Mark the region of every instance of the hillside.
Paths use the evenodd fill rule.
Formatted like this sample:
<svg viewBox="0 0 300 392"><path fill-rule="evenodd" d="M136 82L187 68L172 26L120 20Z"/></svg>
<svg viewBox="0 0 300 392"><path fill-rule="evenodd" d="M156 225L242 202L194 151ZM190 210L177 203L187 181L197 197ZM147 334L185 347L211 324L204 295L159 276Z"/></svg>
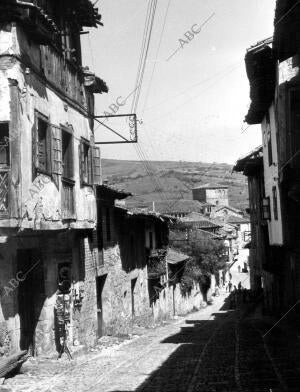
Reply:
<svg viewBox="0 0 300 392"><path fill-rule="evenodd" d="M246 179L243 175L235 173L231 173L232 169L231 165L226 164L194 162L152 161L147 166L139 161L127 161L121 160L103 159L102 164L103 176L104 180L108 180L109 184L115 185L122 189L129 191L134 195L133 200L142 201L154 201L168 199L192 199L192 194L191 189L197 185L207 183L217 183L229 186L229 201L232 206L243 209L248 207L248 192Z"/></svg>

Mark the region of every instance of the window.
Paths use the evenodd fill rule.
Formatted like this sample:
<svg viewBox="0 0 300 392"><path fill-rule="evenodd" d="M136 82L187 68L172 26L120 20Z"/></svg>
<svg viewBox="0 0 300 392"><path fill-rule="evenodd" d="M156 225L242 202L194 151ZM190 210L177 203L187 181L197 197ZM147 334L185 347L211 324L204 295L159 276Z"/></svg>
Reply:
<svg viewBox="0 0 300 392"><path fill-rule="evenodd" d="M267 110L266 117L266 134L267 138L268 154L268 159L269 165L270 167L273 163L273 157L272 146L271 129L269 112Z"/></svg>
<svg viewBox="0 0 300 392"><path fill-rule="evenodd" d="M38 119L38 130L37 128L38 136L38 168L43 171L46 172L48 171L48 163L47 136L47 132L48 124L41 119Z"/></svg>
<svg viewBox="0 0 300 392"><path fill-rule="evenodd" d="M277 190L276 186L274 186L272 187L273 201L273 209L274 219L277 220L278 220L278 201Z"/></svg>
<svg viewBox="0 0 300 392"><path fill-rule="evenodd" d="M9 176L10 156L10 152L9 125L6 121L0 124L0 217L3 218L7 217L9 212Z"/></svg>
<svg viewBox="0 0 300 392"><path fill-rule="evenodd" d="M34 178L38 173L51 174L51 156L50 152L51 148L50 129L49 123L47 118L36 112L36 126L34 130L33 139L33 150L34 172Z"/></svg>
<svg viewBox="0 0 300 392"><path fill-rule="evenodd" d="M80 166L80 177L82 185L97 185L101 184L101 166L100 149L97 147L92 147L89 142L85 139L81 139L79 148L79 152L80 158L79 156Z"/></svg>
<svg viewBox="0 0 300 392"><path fill-rule="evenodd" d="M90 145L88 141L82 139L80 143L80 169L81 183L85 185L92 185L92 164L91 149Z"/></svg>
<svg viewBox="0 0 300 392"><path fill-rule="evenodd" d="M75 219L75 210L74 191L74 181L69 180L65 179L62 179L62 218L65 219Z"/></svg>
<svg viewBox="0 0 300 392"><path fill-rule="evenodd" d="M9 167L10 163L9 152L10 143L9 142L9 126L7 122L3 123L0 123L0 167Z"/></svg>
<svg viewBox="0 0 300 392"><path fill-rule="evenodd" d="M62 129L62 176L69 179L73 178L74 172L73 173L74 168L73 161L73 138L72 134L68 131Z"/></svg>
<svg viewBox="0 0 300 392"><path fill-rule="evenodd" d="M270 198L268 197L266 197L262 199L262 219L265 220L269 220L271 219L270 206Z"/></svg>

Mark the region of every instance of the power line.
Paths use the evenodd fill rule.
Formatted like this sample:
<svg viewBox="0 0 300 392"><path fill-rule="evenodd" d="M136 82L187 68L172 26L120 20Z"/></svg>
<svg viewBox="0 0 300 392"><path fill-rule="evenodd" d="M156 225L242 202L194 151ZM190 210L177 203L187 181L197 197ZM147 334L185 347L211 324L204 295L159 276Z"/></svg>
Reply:
<svg viewBox="0 0 300 392"><path fill-rule="evenodd" d="M168 98L158 103L151 107L144 110L145 111L147 111L159 106L165 102L169 102L181 96L182 95L184 95L189 91L200 85L201 85L215 78L219 75L224 73L225 71L226 73L228 68L228 72L227 74L238 68L242 64L239 62L237 63L231 64L231 65L220 71L205 79L198 82L187 89L179 93L178 95L174 96L170 99ZM238 67L236 66L239 65Z"/></svg>
<svg viewBox="0 0 300 392"><path fill-rule="evenodd" d="M131 112L135 114L137 108L140 95L144 76L147 59L149 51L150 44L153 28L154 21L157 5L157 0L152 0L149 4L144 31L142 46L139 63L136 82L136 86L139 86L135 92L133 99Z"/></svg>
<svg viewBox="0 0 300 392"><path fill-rule="evenodd" d="M159 44L156 53L155 61L152 69L152 73L150 79L150 80L146 94L145 100L142 112L143 114L148 100L148 99L151 89L151 87L155 71L157 63L159 52L161 47L162 39L164 34L166 23L167 18L170 6L171 0L169 0L168 3L164 19L163 24L162 30L160 35Z"/></svg>
<svg viewBox="0 0 300 392"><path fill-rule="evenodd" d="M153 28L154 21L157 5L157 0L151 0L148 7L145 24L141 50L136 81L136 86L135 93L133 99L131 112L134 113L136 112L138 104L142 86L147 60ZM154 172L141 146L137 143L134 147L139 158L147 173L152 180L156 191L162 199L168 199L160 189L163 189L162 185L156 177Z"/></svg>
<svg viewBox="0 0 300 392"><path fill-rule="evenodd" d="M300 0L298 1L296 1L298 2L294 4L282 17L276 22L274 26L276 27L292 10L294 10L295 7L299 4L300 4Z"/></svg>
<svg viewBox="0 0 300 392"><path fill-rule="evenodd" d="M237 66L232 69L220 78L218 79L220 80L216 81L200 92L195 96L189 99L183 103L177 106L173 109L158 117L152 120L152 121L156 121L167 116L175 111L176 111L184 106L188 103L197 98L212 87L218 82L223 79L224 79L224 77L228 76L228 74L232 72L236 69L239 68L240 64L239 66Z"/></svg>

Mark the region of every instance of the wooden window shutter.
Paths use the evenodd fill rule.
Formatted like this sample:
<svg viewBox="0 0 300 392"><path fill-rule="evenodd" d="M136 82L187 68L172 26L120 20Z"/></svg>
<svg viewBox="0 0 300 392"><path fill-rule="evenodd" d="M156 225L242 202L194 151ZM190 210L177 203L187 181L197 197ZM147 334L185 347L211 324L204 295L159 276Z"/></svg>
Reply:
<svg viewBox="0 0 300 392"><path fill-rule="evenodd" d="M96 185L101 185L101 165L100 148L98 147L93 147L93 184Z"/></svg>
<svg viewBox="0 0 300 392"><path fill-rule="evenodd" d="M32 129L32 178L34 179L36 177L38 165L38 146L37 127L37 119L35 125Z"/></svg>
<svg viewBox="0 0 300 392"><path fill-rule="evenodd" d="M82 140L81 140L79 144L79 164L80 182L81 184L84 183L84 178L85 166L84 149L84 144Z"/></svg>
<svg viewBox="0 0 300 392"><path fill-rule="evenodd" d="M59 177L62 173L62 150L61 133L61 129L57 127L52 127L51 131L52 139L52 176L53 180L57 187L58 189L59 187Z"/></svg>
<svg viewBox="0 0 300 392"><path fill-rule="evenodd" d="M93 184L93 163L92 148L93 147L89 146L88 153L88 184L91 185Z"/></svg>

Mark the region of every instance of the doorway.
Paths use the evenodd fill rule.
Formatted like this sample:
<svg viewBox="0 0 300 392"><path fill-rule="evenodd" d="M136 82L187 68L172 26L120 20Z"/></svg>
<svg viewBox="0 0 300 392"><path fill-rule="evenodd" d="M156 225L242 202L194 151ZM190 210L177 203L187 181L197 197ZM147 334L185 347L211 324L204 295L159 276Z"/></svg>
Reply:
<svg viewBox="0 0 300 392"><path fill-rule="evenodd" d="M19 281L18 294L18 305L20 321L20 350L29 350L33 356L35 355L36 349L36 341L35 337L36 327L45 299L44 278L43 263L39 249L23 249L17 251L17 271L19 276L22 277Z"/></svg>
<svg viewBox="0 0 300 392"><path fill-rule="evenodd" d="M131 295L132 311L132 317L136 316L135 315L135 303L134 292L137 281L137 278L135 278L131 280Z"/></svg>
<svg viewBox="0 0 300 392"><path fill-rule="evenodd" d="M96 277L96 281L97 301L97 309L98 329L98 335L99 339L103 334L103 329L104 325L103 318L103 307L102 296L105 283L107 276L108 275L101 275L103 276Z"/></svg>

